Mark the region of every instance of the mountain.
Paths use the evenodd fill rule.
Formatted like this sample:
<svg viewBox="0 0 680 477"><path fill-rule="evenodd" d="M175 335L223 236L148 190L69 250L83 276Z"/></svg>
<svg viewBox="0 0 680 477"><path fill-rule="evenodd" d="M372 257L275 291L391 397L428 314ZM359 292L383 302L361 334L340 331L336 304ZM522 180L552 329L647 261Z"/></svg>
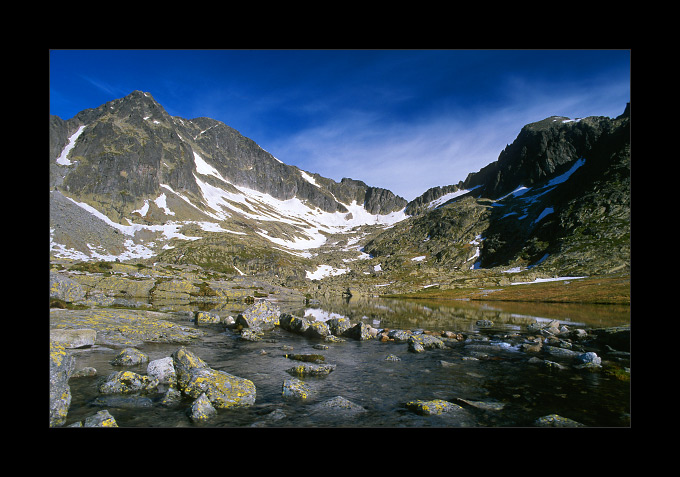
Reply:
<svg viewBox="0 0 680 477"><path fill-rule="evenodd" d="M406 210L415 214L410 220L399 224L368 243L364 251L376 257L384 257L383 270L401 269L420 256L419 263L427 263L430 274L438 281L450 270L467 270L494 269L507 273L538 269L549 275L591 275L630 270L630 110L628 105L623 114L617 118L591 117L574 120L562 117L552 117L524 126L515 141L501 152L498 159L455 185L431 189L408 205Z"/></svg>
<svg viewBox="0 0 680 477"><path fill-rule="evenodd" d="M157 261L172 264L193 264L227 274L256 274L298 284L317 279L341 288L380 281L413 288L470 279L470 274L489 269L510 279L515 275L505 271L553 274L595 274L630 268L630 107L618 118L592 117L573 120L556 116L524 126L516 139L501 152L498 159L457 184L432 188L410 203L390 191L345 177L339 182L287 165L224 123L208 118L185 119L171 116L147 93L136 91L127 96L81 112L69 120L50 116L50 252L53 259Z"/></svg>
<svg viewBox="0 0 680 477"><path fill-rule="evenodd" d="M67 121L54 116L50 117L50 210L51 250L54 255L84 259L120 259L149 258L158 254L169 260L179 260L189 242L215 239L215 233L221 234L220 243L229 242L227 248L239 247L247 235L252 247L266 249L275 246L293 252L323 245L330 234L367 224L391 224L403 218L406 200L385 189L369 186L358 180L343 178L339 183L285 164L227 125L208 118L185 119L171 116L147 93L136 91L126 97L81 112ZM176 248L181 253L168 252Z"/></svg>

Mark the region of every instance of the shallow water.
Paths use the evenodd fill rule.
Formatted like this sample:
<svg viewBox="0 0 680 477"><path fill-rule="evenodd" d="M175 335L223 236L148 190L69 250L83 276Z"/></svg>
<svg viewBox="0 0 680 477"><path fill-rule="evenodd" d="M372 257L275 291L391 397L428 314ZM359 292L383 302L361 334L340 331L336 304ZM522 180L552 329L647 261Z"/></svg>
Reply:
<svg viewBox="0 0 680 477"><path fill-rule="evenodd" d="M631 321L627 307L543 306L494 302L434 302L374 299L363 301L339 301L312 308L278 302L282 311L323 320L339 315L349 317L353 323L361 320L377 328L445 330L464 333L468 339L445 348L416 353L409 352L406 342L359 341L348 339L341 343L327 343L328 350L314 349L323 341L305 337L277 328L265 334L265 341L255 342L241 341L237 334L218 325L202 326L209 334L201 342L187 347L212 367L253 381L258 392L254 406L219 411L218 416L201 427L516 427L531 426L536 418L549 414L558 414L588 426L605 427L630 426L630 382L617 379L605 370L552 369L529 361L531 354L520 351L511 336L524 331L527 325L538 320L558 319L569 327L586 328L625 325ZM185 414L191 399L172 409L159 405L162 394L148 395L149 400L135 402L138 407L114 402L97 403L97 385L108 373L122 369L108 364L120 350L100 348L77 351L76 370L89 365L98 369L98 377L71 378L72 401L66 425L82 420L102 409L108 409L121 427L195 427ZM283 381L291 377L286 371L298 363L285 357L290 352L322 354L326 363L336 364L335 370L325 377L302 378L314 391L307 401L285 400L281 393ZM460 411L435 416L421 416L407 409L406 401L442 399L461 405ZM318 404L340 395L364 408L364 412L339 414L326 411ZM178 349L179 345L148 344L140 349L152 359L165 358ZM235 316L243 307L228 305L217 312ZM146 375L146 364L130 370ZM492 320L493 326L477 325L478 320ZM397 355L401 361L385 361L389 354ZM631 366L628 362L616 362L616 366Z"/></svg>

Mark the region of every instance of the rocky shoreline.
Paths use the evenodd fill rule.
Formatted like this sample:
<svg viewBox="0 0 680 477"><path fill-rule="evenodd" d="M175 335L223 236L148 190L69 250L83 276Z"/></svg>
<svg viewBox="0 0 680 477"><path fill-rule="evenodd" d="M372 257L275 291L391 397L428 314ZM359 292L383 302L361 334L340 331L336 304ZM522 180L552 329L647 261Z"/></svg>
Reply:
<svg viewBox="0 0 680 477"><path fill-rule="evenodd" d="M66 423L71 399L69 383L80 377L97 375L96 369L75 369L74 353L103 346L122 350L110 364L121 370L101 377L98 391L101 404L111 406L67 427L113 427L118 425L115 418L116 400L123 400L127 406L139 407L141 412L156 405L185 407L188 422L208 424L225 409L250 407L257 399L257 388L251 380L215 369L201 357L185 347L203 339L205 326L217 327L246 341L267 341L269 333L276 328L314 340L316 349L323 350L347 340L363 341L372 340L386 344L387 361L399 361L389 343L406 344L409 353L426 353L430 350L462 347L466 353L465 360L493 359L496 354L513 349L530 357L526 362L556 370L570 368L617 374L617 379L630 380L630 327L583 329L561 325L556 321L536 323L527 327L526 331L479 337L452 330L436 331L400 329L379 329L362 322L354 323L344 317L336 317L323 321L310 320L283 312L272 300L259 298L236 317L224 317L208 312L162 312L136 309L91 307L79 309L51 308L50 317L50 427L62 427ZM324 355L289 353L284 356L293 361L287 371L289 377L280 384L282 399L305 401L312 392L307 379L336 372L337 364L324 362ZM419 415L455 415L469 408L492 408L499 403L461 399L456 402L437 400L416 400L403 403L406 409ZM76 283L60 277L53 277L50 297L58 296L69 303L82 302L84 295ZM363 407L340 396L318 404L324 411L350 415L365 412ZM176 350L163 358L151 360L139 349L146 343L178 344ZM571 427L584 425L558 415L546 415L535 421L534 426ZM477 322L479 328L494 326L491 322ZM451 366L449 362L441 361L440 366Z"/></svg>

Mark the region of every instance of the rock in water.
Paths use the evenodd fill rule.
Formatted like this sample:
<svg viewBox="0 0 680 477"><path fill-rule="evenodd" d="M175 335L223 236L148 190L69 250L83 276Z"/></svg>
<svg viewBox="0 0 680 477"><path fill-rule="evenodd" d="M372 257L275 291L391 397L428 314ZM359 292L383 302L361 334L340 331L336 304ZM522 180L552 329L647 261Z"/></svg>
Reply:
<svg viewBox="0 0 680 477"><path fill-rule="evenodd" d="M256 398L256 387L252 381L232 375L222 371L212 369L199 357L182 347L172 355L177 376L178 389L184 394L197 399L203 393L213 406L218 409L253 405Z"/></svg>

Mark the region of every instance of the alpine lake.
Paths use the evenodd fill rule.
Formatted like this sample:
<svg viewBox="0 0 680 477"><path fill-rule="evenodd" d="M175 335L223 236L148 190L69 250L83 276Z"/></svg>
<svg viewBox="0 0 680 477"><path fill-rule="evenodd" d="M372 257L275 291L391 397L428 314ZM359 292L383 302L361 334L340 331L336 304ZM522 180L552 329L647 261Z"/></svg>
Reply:
<svg viewBox="0 0 680 477"><path fill-rule="evenodd" d="M596 349L603 362L595 367L574 366L572 361L527 351L522 345L541 336L527 328L533 324L558 321L561 328L587 330L630 326L630 306L497 301L376 298L346 298L306 305L275 302L282 312L316 321L344 315L354 324L360 321L378 330L397 329L440 336L442 331L452 331L459 339L447 339L445 348L412 352L405 341L357 340L345 337L342 342L328 342L287 331L277 326L258 341L243 341L237 331L218 324L186 324L200 327L205 336L186 347L213 368L250 380L257 386L255 405L221 410L206 423L194 424L186 414L193 400L187 397L180 405L165 407L159 403L168 385L160 385L156 394L116 399L101 395L97 387L109 373L122 370L110 362L121 350L100 346L72 351L76 359L75 370L94 366L97 375L69 379L72 399L65 427L78 422L106 408L120 427L151 428L199 427L208 428L314 428L535 427L539 417L558 415L585 427L630 427L630 350ZM312 391L306 400L283 397L282 384L292 376L286 371L299 363L286 356L291 354L322 355L323 363L337 365L329 375L301 377ZM405 405L413 400L443 400L457 405L456 411L423 416ZM241 303L200 304L200 310L235 317L249 305ZM171 356L181 345L148 343L139 349L153 360ZM358 411L331 410L321 404L339 396L362 408ZM197 311L196 304L166 303L154 308L168 312ZM146 363L125 368L146 375ZM587 340L573 345L582 351L592 351Z"/></svg>

